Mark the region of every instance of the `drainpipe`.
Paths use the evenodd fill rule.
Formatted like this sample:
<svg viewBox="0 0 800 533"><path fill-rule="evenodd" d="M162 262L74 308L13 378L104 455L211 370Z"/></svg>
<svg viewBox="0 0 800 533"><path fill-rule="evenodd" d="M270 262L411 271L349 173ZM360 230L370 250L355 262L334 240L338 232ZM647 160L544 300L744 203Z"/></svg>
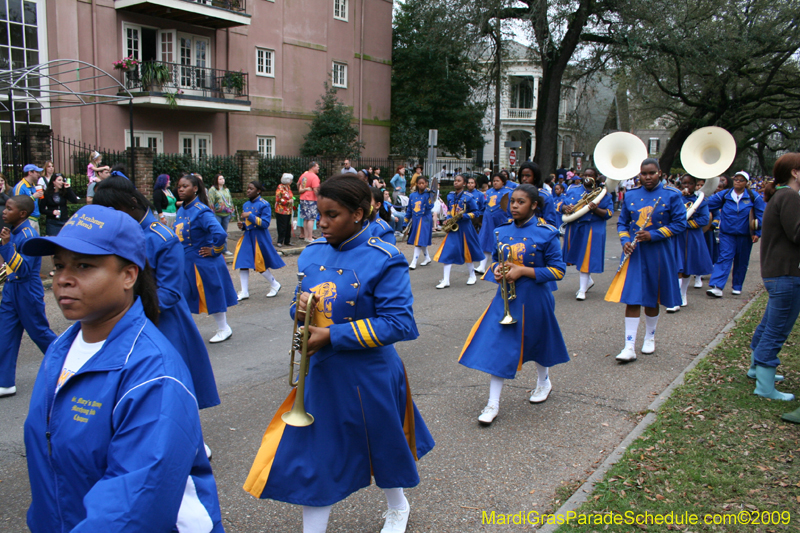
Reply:
<svg viewBox="0 0 800 533"><path fill-rule="evenodd" d="M96 14L97 0L93 0L91 10L92 24L93 58L93 64L97 67L98 59L97 37ZM99 137L100 125L98 105L94 105L95 133L95 146L99 146ZM93 81L93 87L96 94L98 92L97 79L95 75Z"/></svg>
<svg viewBox="0 0 800 533"><path fill-rule="evenodd" d="M226 111L225 118L226 116L226 151L228 155L232 155L231 152L230 125L230 111ZM230 71L230 33L229 28L225 28L226 36L226 71Z"/></svg>
<svg viewBox="0 0 800 533"><path fill-rule="evenodd" d="M360 64L359 95L359 141L362 140L363 116L363 79L364 51L364 29L365 7L365 0L361 0L361 17L360 40Z"/></svg>

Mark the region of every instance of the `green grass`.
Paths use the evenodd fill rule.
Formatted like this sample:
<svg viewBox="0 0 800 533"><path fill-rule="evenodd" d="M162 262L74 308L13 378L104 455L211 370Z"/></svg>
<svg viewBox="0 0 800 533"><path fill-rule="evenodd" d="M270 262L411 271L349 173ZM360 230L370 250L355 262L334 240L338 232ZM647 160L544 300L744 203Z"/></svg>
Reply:
<svg viewBox="0 0 800 533"><path fill-rule="evenodd" d="M745 376L750 360L749 345L752 333L762 317L767 298L765 293L756 301L719 346L688 373L684 384L676 389L658 412L657 419L626 451L619 463L615 464L576 513L586 515L609 514L625 516L626 512L656 515L695 513L701 521L697 525L621 524L599 525L570 523L559 528L557 532L632 531L763 531L800 531L800 426L781 420L780 415L798 408L798 402L771 401L753 395L754 382ZM800 358L798 354L800 327L798 322L781 352L779 372L787 375L786 381L778 386L779 390L800 396ZM781 525L731 524L732 516L746 510L751 520L758 511L778 512L772 518L780 518ZM704 514L717 514L730 522L726 525L702 524Z"/></svg>

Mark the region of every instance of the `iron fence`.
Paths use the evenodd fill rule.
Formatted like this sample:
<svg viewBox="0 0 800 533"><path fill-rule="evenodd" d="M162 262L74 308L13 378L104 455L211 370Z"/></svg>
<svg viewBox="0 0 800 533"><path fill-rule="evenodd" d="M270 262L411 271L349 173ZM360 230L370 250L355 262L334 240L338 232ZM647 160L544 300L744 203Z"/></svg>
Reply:
<svg viewBox="0 0 800 533"><path fill-rule="evenodd" d="M6 179L7 184L11 186L22 178L22 167L31 159L29 136L24 133L19 132L14 135L5 132L0 135L0 168Z"/></svg>
<svg viewBox="0 0 800 533"><path fill-rule="evenodd" d="M71 186L79 198L84 198L89 183L88 166L91 160L91 153L97 151L102 157L100 166L118 167L125 175L129 176L130 160L128 151L118 151L105 149L94 145L74 141L54 134L51 138L51 156L49 160L53 162L56 173L61 173L65 179L70 179ZM38 165L43 166L44 161L36 161Z"/></svg>

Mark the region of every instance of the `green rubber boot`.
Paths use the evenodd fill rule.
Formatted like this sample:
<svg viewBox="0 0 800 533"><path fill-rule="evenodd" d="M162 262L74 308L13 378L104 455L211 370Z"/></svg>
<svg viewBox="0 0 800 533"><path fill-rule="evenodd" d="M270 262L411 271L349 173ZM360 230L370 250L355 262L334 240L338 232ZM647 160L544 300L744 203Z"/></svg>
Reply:
<svg viewBox="0 0 800 533"><path fill-rule="evenodd" d="M749 369L747 373L747 377L751 379L756 379L756 367L754 359L754 354L751 353L751 364ZM780 382L784 381L784 375L775 374L775 382Z"/></svg>
<svg viewBox="0 0 800 533"><path fill-rule="evenodd" d="M764 367L757 364L755 368L756 376L756 386L754 394L767 398L777 400L790 401L794 400L794 394L783 393L775 389L775 377L776 369L771 367Z"/></svg>
<svg viewBox="0 0 800 533"><path fill-rule="evenodd" d="M798 424L800 424L800 408L799 408L794 411L783 415L782 415L781 419Z"/></svg>

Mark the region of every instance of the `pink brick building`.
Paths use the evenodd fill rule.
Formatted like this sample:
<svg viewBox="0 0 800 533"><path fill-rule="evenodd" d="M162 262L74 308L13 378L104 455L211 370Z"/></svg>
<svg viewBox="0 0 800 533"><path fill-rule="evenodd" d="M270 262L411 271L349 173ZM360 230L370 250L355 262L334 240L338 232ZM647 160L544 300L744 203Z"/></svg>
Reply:
<svg viewBox="0 0 800 533"><path fill-rule="evenodd" d="M154 147L158 152L225 155L241 150L258 150L265 155L297 155L325 80L339 88L338 98L352 108L365 145L364 157L385 157L389 151L392 1L381 0L0 0L0 69L21 68L54 59L79 59L103 68L125 84L134 95L134 129L137 145ZM46 111L31 109L30 122L50 125L56 134L118 151L130 143L128 103ZM129 73L114 69L113 62L130 55L144 63ZM0 114L0 128L7 131L8 117Z"/></svg>

